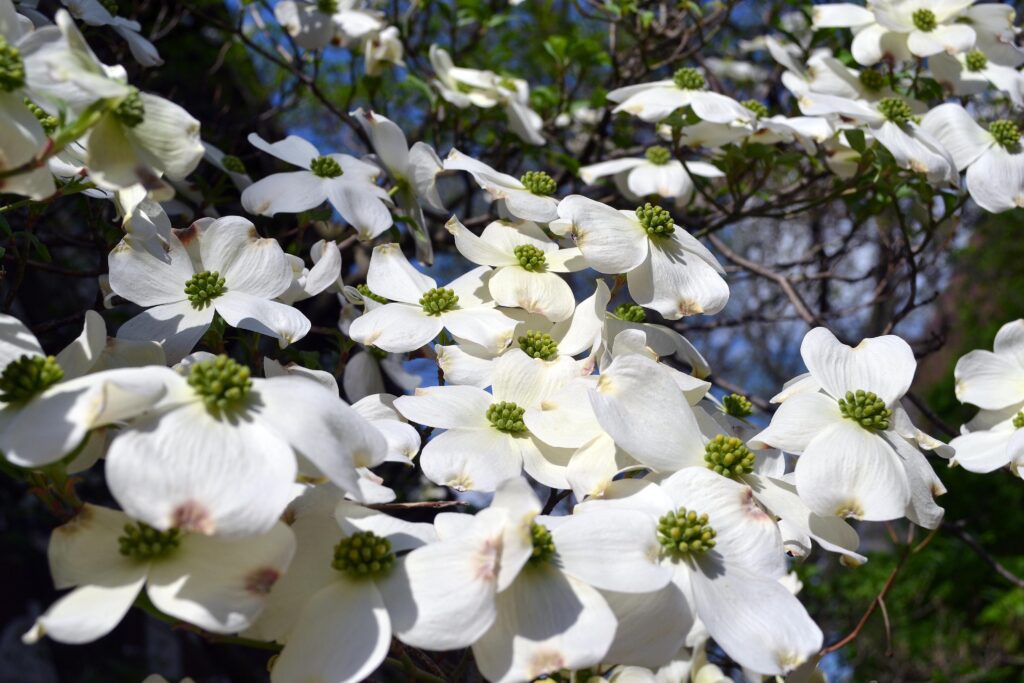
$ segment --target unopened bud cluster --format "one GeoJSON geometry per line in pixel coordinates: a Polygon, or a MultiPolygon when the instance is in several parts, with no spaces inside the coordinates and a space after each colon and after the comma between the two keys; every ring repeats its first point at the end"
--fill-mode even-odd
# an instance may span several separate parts
{"type": "Polygon", "coordinates": [[[536,272],[543,271],[546,266],[546,257],[544,252],[536,246],[529,244],[515,246],[513,252],[520,266],[524,269],[530,272],[536,272]]]}
{"type": "Polygon", "coordinates": [[[161,531],[140,522],[133,524],[126,524],[123,529],[124,533],[118,538],[119,550],[121,555],[137,560],[151,560],[166,557],[179,547],[182,535],[179,529],[173,528],[166,531],[161,531]]]}
{"type": "Polygon", "coordinates": [[[493,426],[500,431],[507,433],[514,434],[525,432],[527,429],[523,419],[525,410],[513,402],[507,402],[503,401],[492,404],[488,409],[486,413],[486,417],[493,426]]]}
{"type": "Polygon", "coordinates": [[[204,404],[211,410],[224,410],[232,408],[241,403],[251,390],[252,384],[249,368],[236,362],[225,355],[220,355],[213,359],[199,362],[193,365],[188,376],[188,383],[201,398],[204,404]]]}
{"type": "Polygon", "coordinates": [[[531,526],[531,530],[532,552],[528,562],[533,565],[539,565],[549,561],[554,554],[556,549],[551,533],[547,528],[540,524],[533,522],[531,526]]]}
{"type": "Polygon", "coordinates": [[[425,313],[429,315],[439,315],[444,312],[451,310],[457,307],[459,298],[452,289],[446,288],[434,288],[424,293],[419,300],[419,303],[425,313]]]}
{"type": "Polygon", "coordinates": [[[715,546],[716,531],[708,524],[708,514],[699,514],[681,507],[677,510],[667,513],[658,520],[657,533],[659,541],[664,549],[675,556],[703,553],[715,546]]]}
{"type": "Polygon", "coordinates": [[[616,317],[622,320],[639,323],[645,321],[646,317],[646,313],[642,306],[632,303],[624,303],[618,305],[613,312],[616,317]]]}
{"type": "Polygon", "coordinates": [[[355,533],[342,539],[335,547],[332,567],[336,570],[343,572],[352,578],[374,578],[384,576],[393,566],[396,558],[388,539],[380,537],[369,531],[355,533]]]}
{"type": "Polygon", "coordinates": [[[529,356],[536,359],[546,360],[552,360],[558,357],[558,343],[547,333],[532,330],[517,339],[520,348],[529,356]]]}
{"type": "Polygon", "coordinates": [[[216,271],[206,271],[194,274],[186,283],[184,293],[194,309],[201,310],[205,308],[215,299],[226,292],[226,280],[216,271]]]}
{"type": "Polygon", "coordinates": [[[723,397],[723,404],[726,413],[734,417],[743,418],[750,416],[753,408],[752,403],[744,396],[735,393],[723,397]]]}
{"type": "Polygon", "coordinates": [[[636,208],[635,213],[638,221],[648,235],[654,237],[668,235],[673,233],[675,228],[674,222],[670,213],[662,207],[647,203],[642,206],[636,208]]]}
{"type": "Polygon", "coordinates": [[[542,171],[528,171],[521,176],[520,181],[528,191],[534,194],[545,196],[553,195],[557,188],[557,183],[550,175],[542,171]]]}
{"type": "Polygon", "coordinates": [[[874,393],[862,390],[854,392],[848,391],[844,397],[838,400],[840,411],[843,417],[853,420],[866,429],[874,431],[883,431],[889,428],[889,420],[892,415],[892,411],[886,407],[885,402],[874,393]]]}
{"type": "Polygon", "coordinates": [[[28,355],[23,355],[9,363],[0,374],[0,402],[7,403],[23,403],[41,393],[54,384],[63,379],[64,373],[54,356],[28,355]]]}
{"type": "Polygon", "coordinates": [[[738,438],[719,434],[708,442],[705,447],[705,460],[708,468],[721,475],[731,478],[735,478],[752,472],[754,468],[755,456],[745,444],[738,438]]]}

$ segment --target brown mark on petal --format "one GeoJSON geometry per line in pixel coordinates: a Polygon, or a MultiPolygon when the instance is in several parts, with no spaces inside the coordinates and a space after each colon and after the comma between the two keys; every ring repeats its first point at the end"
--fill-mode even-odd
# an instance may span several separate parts
{"type": "Polygon", "coordinates": [[[71,520],[55,529],[55,532],[63,534],[72,534],[77,533],[89,525],[95,516],[90,505],[84,505],[71,520]]]}
{"type": "Polygon", "coordinates": [[[529,670],[531,677],[537,677],[542,675],[556,672],[567,667],[561,653],[553,650],[541,650],[534,653],[530,660],[529,670]]]}
{"type": "Polygon", "coordinates": [[[479,550],[475,558],[475,576],[480,579],[485,581],[492,582],[496,580],[499,568],[499,558],[503,545],[501,535],[486,540],[479,550]]]}
{"type": "Polygon", "coordinates": [[[277,569],[270,567],[264,567],[254,570],[246,575],[244,583],[245,590],[256,595],[267,595],[282,574],[277,569]]]}
{"type": "Polygon", "coordinates": [[[759,520],[771,520],[772,518],[765,510],[754,496],[752,488],[748,486],[744,486],[741,495],[742,504],[748,515],[759,520]]]}
{"type": "Polygon", "coordinates": [[[839,505],[834,512],[835,515],[842,518],[848,518],[850,517],[860,519],[864,514],[864,510],[858,501],[852,500],[839,505]]]}
{"type": "Polygon", "coordinates": [[[208,509],[197,501],[187,501],[176,508],[172,514],[172,526],[186,532],[210,535],[214,532],[214,524],[208,509]]]}
{"type": "Polygon", "coordinates": [[[677,304],[677,309],[682,316],[694,315],[704,313],[704,308],[700,303],[691,299],[680,299],[677,304]]]}
{"type": "Polygon", "coordinates": [[[182,244],[186,246],[198,237],[198,230],[196,224],[194,223],[187,228],[175,229],[173,232],[182,244]]]}

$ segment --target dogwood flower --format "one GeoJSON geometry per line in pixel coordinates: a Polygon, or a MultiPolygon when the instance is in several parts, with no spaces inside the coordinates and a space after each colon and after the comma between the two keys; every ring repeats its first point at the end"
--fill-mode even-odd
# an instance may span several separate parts
{"type": "Polygon", "coordinates": [[[675,199],[681,204],[687,204],[692,198],[695,188],[690,174],[708,178],[724,177],[724,173],[712,164],[699,161],[682,161],[673,158],[669,149],[661,146],[648,147],[644,157],[630,157],[602,162],[579,168],[579,175],[586,184],[593,184],[599,178],[613,174],[617,186],[624,196],[634,201],[654,195],[675,199]]]}
{"type": "Polygon", "coordinates": [[[671,79],[619,88],[608,93],[607,99],[617,105],[612,112],[627,112],[647,122],[656,122],[665,118],[677,109],[688,108],[701,120],[719,123],[727,123],[744,118],[743,108],[738,102],[724,95],[706,90],[706,82],[703,75],[695,69],[687,67],[677,70],[671,79]]]}
{"type": "Polygon", "coordinates": [[[279,521],[263,534],[237,539],[219,539],[172,530],[159,531],[117,510],[86,504],[70,522],[52,531],[48,552],[51,574],[58,589],[74,588],[42,614],[22,639],[29,645],[46,636],[63,643],[90,643],[115,629],[145,587],[147,598],[163,613],[215,633],[234,633],[245,629],[263,609],[272,587],[286,571],[295,549],[295,539],[289,528],[279,521]]]}
{"type": "Polygon", "coordinates": [[[288,289],[276,298],[284,303],[291,304],[314,296],[334,287],[340,278],[342,259],[337,243],[332,241],[320,240],[312,245],[310,252],[315,265],[308,269],[301,258],[286,253],[292,272],[293,279],[288,289]]]}
{"type": "Polygon", "coordinates": [[[987,211],[998,213],[1024,206],[1024,151],[1021,146],[1021,134],[1017,124],[1005,119],[990,122],[986,131],[960,104],[948,103],[934,108],[922,120],[921,127],[935,137],[948,150],[958,170],[966,170],[968,189],[975,202],[987,211]]]}
{"type": "Polygon", "coordinates": [[[413,268],[395,242],[375,247],[367,274],[367,285],[372,292],[391,301],[378,306],[376,301],[368,300],[365,313],[351,323],[349,330],[352,339],[366,346],[374,346],[389,352],[413,351],[430,342],[445,328],[458,338],[464,338],[497,352],[509,345],[516,322],[494,308],[494,303],[486,293],[486,287],[492,271],[486,267],[479,267],[461,276],[444,287],[438,288],[435,280],[413,268]]]}
{"type": "Polygon", "coordinates": [[[543,171],[527,171],[518,180],[511,176],[500,172],[473,158],[452,149],[444,161],[444,170],[455,170],[468,172],[472,175],[480,187],[486,191],[493,201],[502,200],[506,209],[516,218],[543,223],[555,220],[558,216],[557,209],[559,201],[553,196],[557,188],[556,181],[543,171]]]}
{"type": "Polygon", "coordinates": [[[140,34],[141,27],[139,23],[116,15],[108,6],[98,0],[62,0],[63,4],[68,8],[73,16],[90,26],[109,26],[125,40],[135,60],[143,67],[151,67],[163,64],[156,47],[148,40],[140,34]]]}
{"type": "Polygon", "coordinates": [[[243,161],[236,156],[227,154],[222,150],[208,142],[204,142],[204,159],[228,175],[237,189],[242,192],[253,182],[249,175],[243,161]]]}
{"type": "Polygon", "coordinates": [[[433,482],[461,490],[493,491],[500,483],[519,476],[524,471],[538,481],[553,488],[566,488],[565,470],[571,451],[550,446],[531,433],[522,419],[526,411],[539,406],[547,397],[579,373],[571,358],[561,358],[550,366],[537,362],[521,350],[512,349],[501,356],[494,365],[493,395],[476,387],[452,385],[419,389],[413,395],[396,398],[395,407],[405,418],[417,423],[446,430],[429,441],[423,450],[420,462],[425,475],[433,482]]]}
{"type": "Polygon", "coordinates": [[[616,622],[599,590],[630,592],[658,590],[667,583],[670,574],[656,563],[658,542],[644,515],[628,511],[607,510],[561,518],[539,517],[540,503],[523,479],[512,479],[499,489],[490,507],[473,516],[444,512],[434,520],[440,541],[412,551],[403,567],[412,609],[404,618],[391,613],[398,639],[414,646],[446,651],[472,645],[475,661],[486,679],[495,683],[527,681],[565,669],[578,670],[602,662],[616,631],[616,622]]]}
{"type": "Polygon", "coordinates": [[[589,265],[599,272],[609,274],[626,273],[630,297],[639,304],[656,310],[667,319],[675,320],[687,315],[716,313],[724,308],[729,296],[729,290],[722,276],[725,272],[713,255],[696,239],[676,224],[667,210],[649,203],[632,211],[621,211],[580,195],[571,195],[560,202],[558,212],[561,220],[551,225],[552,231],[560,235],[571,235],[589,265]]]}
{"type": "MultiPolygon", "coordinates": [[[[811,390],[794,390],[781,404],[768,427],[750,442],[755,446],[764,444],[798,455],[794,479],[801,499],[817,514],[880,521],[903,517],[912,506],[920,507],[917,497],[923,494],[930,498],[934,485],[926,459],[897,432],[896,419],[900,400],[910,387],[917,366],[911,349],[900,337],[888,336],[866,339],[853,349],[841,343],[825,328],[814,328],[804,338],[800,353],[810,372],[811,390]]],[[[936,519],[922,519],[933,529],[941,518],[940,508],[936,519]]]]}
{"type": "Polygon", "coordinates": [[[174,373],[166,379],[167,395],[157,409],[133,422],[132,427],[115,438],[107,455],[106,474],[111,492],[128,514],[163,532],[171,528],[195,533],[234,536],[263,532],[272,526],[293,496],[292,484],[299,470],[310,476],[324,475],[348,494],[359,497],[358,467],[372,467],[383,461],[388,447],[383,436],[335,395],[303,377],[250,378],[249,369],[224,356],[193,362],[185,377],[174,373]]]}
{"type": "Polygon", "coordinates": [[[571,318],[575,309],[575,297],[567,282],[556,273],[578,271],[586,266],[578,248],[561,249],[534,223],[526,221],[516,222],[496,221],[489,224],[479,236],[473,235],[454,215],[446,224],[447,230],[454,235],[456,248],[471,262],[496,268],[488,281],[488,292],[499,306],[517,307],[529,312],[543,315],[555,323],[571,318]]]}
{"type": "Polygon", "coordinates": [[[302,138],[292,135],[274,143],[268,143],[253,132],[247,139],[254,147],[304,170],[273,174],[254,183],[243,191],[241,199],[243,207],[250,213],[271,216],[280,213],[296,213],[317,207],[326,200],[356,231],[360,239],[369,240],[387,230],[392,224],[392,217],[387,205],[389,201],[387,191],[375,183],[380,169],[346,154],[321,155],[315,146],[302,138]]]}
{"type": "Polygon", "coordinates": [[[344,43],[361,40],[367,36],[382,29],[384,25],[377,13],[359,7],[359,0],[319,0],[315,1],[295,0],[282,0],[274,5],[274,17],[301,48],[308,49],[321,49],[335,41],[344,43]]]}
{"type": "Polygon", "coordinates": [[[259,238],[253,225],[243,218],[230,216],[213,221],[200,221],[185,229],[174,230],[168,243],[165,259],[158,259],[126,238],[108,256],[111,289],[123,298],[148,308],[120,327],[118,338],[160,341],[170,362],[176,362],[189,353],[209,327],[216,312],[230,325],[276,337],[283,346],[303,337],[310,328],[310,321],[296,309],[272,300],[288,290],[292,282],[292,269],[277,240],[259,238]]]}
{"type": "Polygon", "coordinates": [[[368,34],[364,39],[363,48],[366,74],[370,76],[379,76],[384,73],[385,69],[391,66],[406,66],[403,61],[404,47],[401,41],[399,29],[395,26],[388,26],[382,30],[368,34]]]}
{"type": "Polygon", "coordinates": [[[1000,64],[990,60],[982,50],[974,49],[964,53],[955,55],[939,54],[929,58],[929,67],[934,78],[951,94],[961,96],[977,95],[983,93],[991,86],[1006,94],[1016,107],[1024,107],[1024,77],[1015,66],[1000,64]]]}

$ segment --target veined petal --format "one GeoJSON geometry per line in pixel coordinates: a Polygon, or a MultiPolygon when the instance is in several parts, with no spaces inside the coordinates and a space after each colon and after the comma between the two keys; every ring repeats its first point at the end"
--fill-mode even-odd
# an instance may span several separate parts
{"type": "Polygon", "coordinates": [[[976,161],[989,148],[995,143],[993,137],[976,122],[974,118],[959,104],[947,103],[930,110],[922,119],[921,127],[939,141],[950,153],[958,170],[962,171],[976,161]]]}
{"type": "Polygon", "coordinates": [[[207,270],[217,272],[224,277],[229,291],[236,291],[267,299],[276,297],[287,290],[292,280],[292,269],[278,241],[270,238],[260,238],[253,224],[247,220],[238,217],[230,216],[213,221],[202,234],[199,244],[201,260],[207,270]]]}
{"type": "Polygon", "coordinates": [[[452,385],[416,389],[414,395],[400,397],[395,400],[394,407],[405,418],[419,424],[444,429],[479,429],[490,428],[490,424],[486,418],[486,413],[494,398],[488,393],[475,387],[452,385]]]}
{"type": "Polygon", "coordinates": [[[499,431],[489,425],[484,429],[451,429],[436,436],[425,446],[420,456],[420,462],[424,475],[435,483],[463,491],[494,491],[501,483],[517,477],[522,473],[522,449],[518,441],[529,438],[512,436],[499,431]]]}
{"type": "Polygon", "coordinates": [[[1024,367],[1014,358],[1008,354],[995,353],[984,350],[973,350],[959,359],[954,370],[956,396],[961,402],[973,404],[988,410],[997,410],[1024,401],[1024,367]]]}
{"type": "Polygon", "coordinates": [[[289,172],[273,174],[253,183],[242,192],[241,201],[243,208],[249,213],[258,215],[273,216],[279,213],[297,213],[319,206],[328,198],[328,186],[324,179],[318,178],[308,171],[289,172]]]}
{"type": "Polygon", "coordinates": [[[460,308],[442,313],[441,318],[443,324],[455,337],[473,342],[485,348],[492,353],[500,353],[510,344],[517,321],[494,308],[479,307],[481,308],[460,308]]]}
{"type": "Polygon", "coordinates": [[[782,402],[774,415],[768,427],[753,437],[749,443],[754,448],[773,447],[792,454],[800,454],[804,452],[811,440],[829,426],[837,423],[843,419],[836,400],[815,390],[792,394],[782,402]]]}
{"type": "Polygon", "coordinates": [[[842,343],[826,328],[816,328],[807,333],[801,345],[801,356],[812,375],[830,395],[837,399],[844,397],[847,392],[861,390],[873,392],[889,406],[906,394],[909,389],[916,370],[916,361],[909,345],[901,338],[891,335],[865,339],[852,348],[842,343]]]}
{"type": "Polygon", "coordinates": [[[648,239],[640,225],[613,208],[580,195],[571,195],[559,203],[558,215],[571,223],[571,233],[588,264],[599,272],[609,274],[625,273],[635,268],[647,257],[648,239]]]}
{"type": "Polygon", "coordinates": [[[967,170],[966,179],[971,196],[980,207],[995,214],[1024,206],[1024,154],[1019,152],[1013,153],[997,145],[989,149],[974,163],[967,170]]]}
{"type": "Polygon", "coordinates": [[[268,143],[255,133],[250,133],[247,139],[250,144],[264,152],[298,167],[308,170],[313,159],[319,155],[318,149],[306,140],[298,136],[290,135],[276,143],[268,143]]]}
{"type": "Polygon", "coordinates": [[[144,118],[140,124],[126,130],[126,135],[136,149],[142,161],[154,169],[170,178],[178,180],[185,178],[197,167],[205,151],[200,138],[200,122],[193,117],[182,107],[164,98],[141,92],[140,97],[144,107],[144,118]]]}
{"type": "Polygon", "coordinates": [[[413,351],[426,345],[438,335],[445,325],[439,317],[426,315],[418,304],[390,303],[367,311],[351,323],[348,335],[354,340],[365,346],[374,346],[389,352],[402,352],[413,351]]]}
{"type": "Polygon", "coordinates": [[[417,305],[424,292],[437,287],[435,280],[415,269],[404,255],[396,242],[375,246],[367,273],[367,286],[375,293],[390,300],[417,305]]]}
{"type": "Polygon", "coordinates": [[[214,307],[229,325],[277,338],[282,348],[305,337],[311,327],[311,323],[305,315],[290,305],[262,298],[240,291],[228,291],[214,301],[214,307]]]}
{"type": "Polygon", "coordinates": [[[627,276],[630,295],[639,304],[656,310],[668,319],[674,320],[684,316],[698,314],[713,314],[722,310],[728,301],[729,291],[724,279],[709,264],[682,248],[681,244],[674,240],[652,241],[647,259],[627,276]]]}

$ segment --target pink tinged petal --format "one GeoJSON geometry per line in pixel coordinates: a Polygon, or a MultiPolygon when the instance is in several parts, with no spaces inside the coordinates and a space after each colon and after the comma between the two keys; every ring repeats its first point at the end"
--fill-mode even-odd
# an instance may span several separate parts
{"type": "Polygon", "coordinates": [[[850,420],[843,420],[828,428],[812,440],[796,464],[796,484],[800,496],[814,512],[826,516],[850,517],[871,521],[886,521],[902,517],[910,501],[911,489],[905,469],[898,456],[882,437],[867,430],[850,420]]]}
{"type": "Polygon", "coordinates": [[[271,672],[272,683],[289,683],[293,681],[330,681],[334,683],[353,683],[363,680],[382,663],[387,654],[391,639],[391,622],[380,592],[375,585],[341,578],[320,591],[308,601],[284,649],[277,659],[271,672]],[[331,634],[331,638],[325,639],[323,634],[331,634]]]}
{"type": "Polygon", "coordinates": [[[558,215],[571,223],[570,231],[588,264],[599,272],[607,274],[625,273],[639,266],[647,256],[648,246],[647,235],[636,221],[609,206],[579,195],[570,195],[559,204],[558,215]]]}
{"type": "Polygon", "coordinates": [[[390,303],[368,311],[351,323],[348,335],[355,341],[366,346],[375,346],[387,352],[404,352],[416,350],[426,345],[438,335],[444,326],[440,317],[426,315],[418,304],[390,303]]]}
{"type": "Polygon", "coordinates": [[[214,301],[214,307],[229,325],[276,338],[282,348],[305,337],[312,325],[304,314],[292,306],[238,291],[228,291],[214,301]]]}
{"type": "Polygon", "coordinates": [[[995,410],[1017,404],[1024,399],[1024,368],[1018,360],[1008,354],[993,353],[985,350],[974,350],[959,359],[954,370],[956,396],[961,402],[973,404],[988,410],[995,410]]]}
{"type": "Polygon", "coordinates": [[[262,610],[274,585],[284,574],[295,552],[295,538],[290,528],[278,521],[270,530],[262,534],[235,539],[215,538],[192,534],[184,536],[178,549],[167,558],[151,566],[146,593],[160,611],[214,633],[235,633],[249,627],[262,610]]]}
{"type": "Polygon", "coordinates": [[[778,581],[755,573],[741,566],[713,562],[711,556],[698,559],[700,570],[692,572],[694,604],[698,615],[707,627],[709,633],[728,655],[742,666],[766,675],[785,674],[814,655],[822,646],[823,634],[797,599],[778,581]]]}
{"type": "Polygon", "coordinates": [[[480,672],[493,683],[510,683],[517,681],[530,680],[565,669],[579,669],[600,663],[613,640],[617,624],[614,615],[598,591],[549,565],[523,571],[512,585],[497,596],[497,618],[493,626],[472,647],[480,672]]]}
{"type": "Polygon", "coordinates": [[[660,471],[670,472],[691,465],[704,466],[703,449],[699,436],[700,432],[692,410],[675,384],[654,361],[640,355],[629,355],[618,358],[602,373],[597,390],[590,393],[591,404],[598,421],[618,445],[643,464],[660,471]]]}
{"type": "Polygon", "coordinates": [[[503,482],[519,477],[523,466],[522,447],[517,440],[530,438],[502,433],[489,425],[482,429],[451,429],[436,436],[428,442],[420,456],[420,462],[424,475],[435,483],[463,491],[493,491],[503,482]]]}
{"type": "Polygon", "coordinates": [[[196,273],[185,247],[173,232],[169,237],[166,254],[159,258],[129,238],[121,241],[108,255],[109,283],[113,293],[142,306],[149,306],[179,302],[186,298],[185,291],[186,282],[196,273]]]}
{"type": "Polygon", "coordinates": [[[852,348],[842,343],[826,328],[816,328],[807,333],[801,345],[801,355],[812,375],[830,395],[837,399],[844,397],[847,392],[861,390],[873,392],[889,406],[904,396],[909,389],[916,369],[916,361],[909,345],[901,338],[891,335],[865,339],[852,348]]]}
{"type": "Polygon", "coordinates": [[[417,305],[424,292],[437,287],[435,280],[415,269],[404,255],[398,243],[387,243],[374,248],[367,274],[367,284],[373,293],[390,300],[417,305]]]}
{"type": "Polygon", "coordinates": [[[215,310],[211,305],[197,311],[188,300],[173,303],[158,305],[144,311],[122,325],[118,330],[118,338],[136,341],[157,341],[163,349],[168,363],[176,363],[193,350],[212,322],[215,310]]]}
{"type": "Polygon", "coordinates": [[[273,216],[279,213],[297,213],[317,207],[328,198],[328,186],[326,180],[317,177],[308,171],[293,171],[270,175],[252,184],[242,192],[241,203],[246,212],[258,215],[273,216]]]}
{"type": "Polygon", "coordinates": [[[319,155],[318,150],[310,143],[301,137],[290,135],[284,139],[274,143],[268,143],[255,133],[250,133],[247,139],[253,146],[270,155],[304,169],[308,169],[312,160],[319,155]]]}
{"type": "Polygon", "coordinates": [[[968,167],[984,154],[994,143],[992,136],[976,122],[974,118],[959,104],[947,103],[930,110],[922,119],[921,128],[937,139],[949,152],[956,164],[957,169],[961,171],[968,167]]]}
{"type": "Polygon", "coordinates": [[[782,402],[767,428],[752,438],[749,443],[751,448],[773,447],[792,454],[800,454],[805,451],[812,439],[828,427],[844,419],[840,411],[836,400],[815,390],[811,391],[803,391],[791,395],[782,402]]]}
{"type": "Polygon", "coordinates": [[[677,583],[671,583],[660,590],[647,593],[618,593],[602,591],[603,596],[615,615],[618,625],[614,640],[605,658],[606,661],[657,669],[677,656],[694,624],[693,609],[677,583]]]}
{"type": "Polygon", "coordinates": [[[473,263],[490,266],[508,266],[517,264],[517,260],[511,250],[505,251],[501,249],[495,244],[488,240],[476,235],[466,228],[454,215],[444,226],[455,238],[456,247],[460,253],[473,263]]]}
{"type": "Polygon", "coordinates": [[[337,210],[344,220],[355,229],[360,239],[369,240],[381,234],[393,225],[393,219],[391,213],[381,196],[383,192],[378,186],[368,183],[351,182],[336,179],[326,183],[327,195],[332,206],[337,210]]]}
{"type": "Polygon", "coordinates": [[[278,242],[270,238],[260,238],[253,224],[247,220],[234,216],[218,219],[209,225],[199,241],[201,260],[207,270],[217,272],[226,279],[227,290],[269,299],[282,294],[292,282],[292,269],[278,242]]]}
{"type": "Polygon", "coordinates": [[[907,46],[911,53],[920,57],[927,57],[944,52],[952,54],[958,54],[966,51],[974,46],[976,38],[975,30],[968,25],[957,23],[938,25],[934,30],[927,32],[917,30],[911,31],[907,37],[907,46]]]}
{"type": "Polygon", "coordinates": [[[123,432],[112,443],[106,460],[106,473],[111,492],[129,515],[159,529],[176,527],[188,532],[234,536],[265,532],[272,527],[293,495],[291,484],[297,471],[293,449],[272,431],[255,422],[239,419],[233,423],[213,417],[201,403],[194,403],[136,422],[136,429],[123,432]]]}
{"type": "Polygon", "coordinates": [[[395,400],[394,407],[404,418],[419,424],[444,429],[487,429],[492,428],[485,415],[494,398],[489,393],[475,387],[449,385],[416,389],[414,396],[402,396],[395,400]]]}
{"type": "Polygon", "coordinates": [[[652,242],[647,259],[627,276],[630,295],[638,304],[656,310],[668,319],[674,320],[689,315],[717,313],[724,308],[729,298],[729,289],[723,278],[706,262],[685,249],[675,240],[652,242]]]}
{"type": "Polygon", "coordinates": [[[551,530],[553,540],[563,571],[595,588],[628,593],[658,590],[667,585],[672,575],[671,568],[659,563],[660,545],[655,534],[655,526],[645,513],[623,510],[598,510],[591,514],[570,516],[551,530]]]}
{"type": "Polygon", "coordinates": [[[976,203],[985,210],[995,213],[1000,213],[1024,206],[1024,155],[1019,150],[1013,153],[997,145],[991,148],[968,168],[966,176],[969,192],[976,203]]]}
{"type": "Polygon", "coordinates": [[[494,353],[500,353],[510,344],[517,321],[498,310],[490,308],[480,308],[464,309],[460,308],[442,313],[441,318],[444,326],[457,338],[475,343],[494,353]]]}

